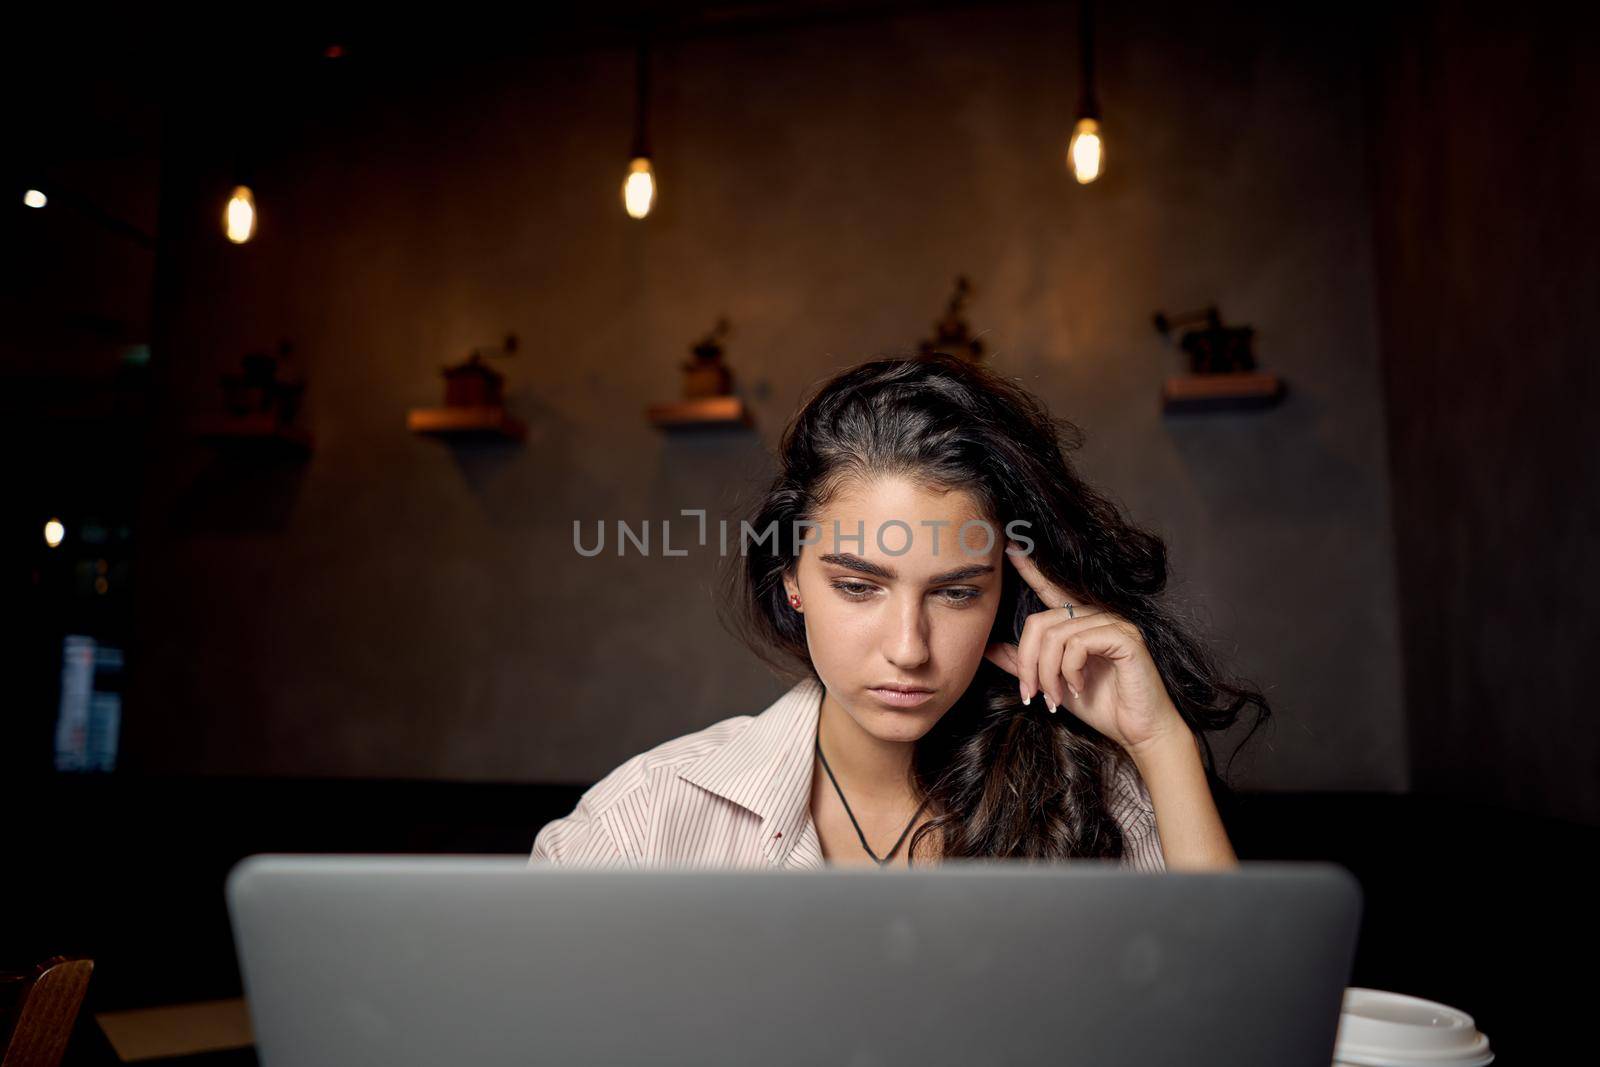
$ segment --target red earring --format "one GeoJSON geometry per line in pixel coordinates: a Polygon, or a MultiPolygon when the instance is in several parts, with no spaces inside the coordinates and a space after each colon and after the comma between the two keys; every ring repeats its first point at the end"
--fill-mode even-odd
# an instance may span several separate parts
{"type": "Polygon", "coordinates": [[[801,601],[799,595],[791,593],[789,599],[792,607],[796,609],[800,608],[801,601]]]}

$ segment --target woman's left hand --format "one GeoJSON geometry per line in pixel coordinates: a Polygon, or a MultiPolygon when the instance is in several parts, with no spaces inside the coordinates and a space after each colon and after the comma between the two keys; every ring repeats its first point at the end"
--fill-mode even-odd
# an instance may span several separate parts
{"type": "Polygon", "coordinates": [[[1190,732],[1176,709],[1137,626],[1113,613],[1082,605],[1082,598],[1046,578],[1028,555],[1012,542],[1005,554],[1019,574],[1049,607],[1028,617],[1018,644],[995,642],[987,647],[985,657],[1017,677],[1024,701],[1041,692],[1054,704],[1063,706],[1134,756],[1166,737],[1190,732]],[[1073,604],[1072,612],[1061,605],[1073,604]]]}

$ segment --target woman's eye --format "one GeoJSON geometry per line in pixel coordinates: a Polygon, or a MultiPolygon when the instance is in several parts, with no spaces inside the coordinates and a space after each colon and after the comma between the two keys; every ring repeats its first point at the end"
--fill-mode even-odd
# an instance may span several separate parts
{"type": "MultiPolygon", "coordinates": [[[[865,583],[840,581],[830,584],[848,599],[861,600],[866,598],[876,591],[876,587],[865,583]]],[[[939,595],[952,605],[964,605],[981,597],[983,591],[970,588],[951,588],[939,590],[939,595]]]]}

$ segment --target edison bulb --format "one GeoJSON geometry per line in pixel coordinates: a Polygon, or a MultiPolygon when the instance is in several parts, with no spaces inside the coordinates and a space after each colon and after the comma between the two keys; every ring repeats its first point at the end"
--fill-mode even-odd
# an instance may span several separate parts
{"type": "Polygon", "coordinates": [[[1097,179],[1103,171],[1104,153],[1101,126],[1095,118],[1083,117],[1076,123],[1068,148],[1068,165],[1076,180],[1081,184],[1087,184],[1097,179]]]}
{"type": "Polygon", "coordinates": [[[255,200],[249,187],[241,185],[234,188],[224,213],[224,232],[230,241],[241,244],[251,239],[255,231],[257,214],[255,200]]]}
{"type": "Polygon", "coordinates": [[[622,187],[622,195],[625,208],[629,216],[636,219],[644,219],[652,209],[657,193],[655,178],[649,157],[640,156],[633,159],[630,163],[628,172],[622,187]]]}

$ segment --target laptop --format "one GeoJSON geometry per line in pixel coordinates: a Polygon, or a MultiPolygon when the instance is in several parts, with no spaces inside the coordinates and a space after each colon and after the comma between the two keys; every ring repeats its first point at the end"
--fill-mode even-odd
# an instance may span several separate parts
{"type": "Polygon", "coordinates": [[[1349,984],[1362,904],[1360,885],[1344,867],[1319,863],[1246,863],[1234,871],[1143,873],[1113,863],[953,860],[929,868],[725,869],[657,866],[622,870],[528,864],[525,856],[424,857],[256,855],[242,860],[227,876],[226,895],[259,1060],[264,1067],[498,1065],[917,1067],[1050,1064],[1077,1067],[1330,1067],[1344,989],[1349,984]]]}

